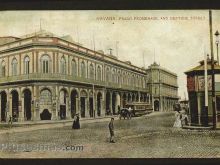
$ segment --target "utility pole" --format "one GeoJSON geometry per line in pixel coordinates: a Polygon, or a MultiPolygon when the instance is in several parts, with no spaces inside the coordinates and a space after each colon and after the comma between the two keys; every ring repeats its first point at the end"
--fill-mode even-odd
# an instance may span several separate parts
{"type": "Polygon", "coordinates": [[[212,12],[213,11],[209,10],[209,19],[210,35],[210,40],[211,56],[211,63],[212,79],[212,103],[213,119],[213,129],[216,129],[216,116],[215,101],[216,103],[215,98],[215,78],[214,63],[213,47],[213,41],[212,26],[212,12]]]}

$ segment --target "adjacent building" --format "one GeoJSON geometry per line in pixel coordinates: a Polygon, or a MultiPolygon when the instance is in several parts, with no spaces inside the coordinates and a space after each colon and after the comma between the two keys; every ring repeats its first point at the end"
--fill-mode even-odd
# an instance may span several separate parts
{"type": "Polygon", "coordinates": [[[149,66],[147,70],[148,79],[147,83],[148,91],[149,91],[153,98],[152,103],[153,101],[154,111],[169,111],[173,110],[173,105],[179,100],[178,93],[177,75],[174,73],[162,67],[155,62],[149,66]]]}
{"type": "MultiPolygon", "coordinates": [[[[147,77],[146,70],[133,65],[129,62],[125,62],[118,60],[114,55],[107,55],[100,51],[94,51],[82,46],[82,45],[73,41],[70,36],[60,37],[45,31],[41,31],[36,33],[20,37],[0,37],[0,111],[1,121],[6,121],[11,116],[15,116],[19,121],[34,120],[50,120],[71,119],[77,112],[83,118],[102,116],[106,115],[110,110],[111,114],[116,114],[118,110],[118,106],[123,107],[128,102],[136,101],[143,102],[150,102],[150,96],[147,86],[147,77]]],[[[160,108],[165,110],[177,100],[177,92],[176,75],[159,68],[159,70],[162,80],[168,80],[158,84],[154,82],[152,91],[156,90],[156,86],[160,86],[160,94],[155,94],[155,99],[161,101],[160,108]],[[162,78],[167,74],[168,78],[162,78]]],[[[153,64],[151,69],[156,71],[153,64]]]]}

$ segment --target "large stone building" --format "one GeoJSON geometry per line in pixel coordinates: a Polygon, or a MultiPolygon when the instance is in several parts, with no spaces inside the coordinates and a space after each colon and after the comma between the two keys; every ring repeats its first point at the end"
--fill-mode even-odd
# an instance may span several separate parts
{"type": "Polygon", "coordinates": [[[178,92],[177,75],[174,73],[162,67],[155,62],[149,66],[147,70],[148,79],[147,86],[149,91],[153,98],[153,101],[154,111],[168,111],[173,110],[173,105],[177,102],[179,98],[178,96],[178,92]]]}
{"type": "Polygon", "coordinates": [[[140,101],[144,102],[149,101],[149,96],[146,85],[146,70],[135,66],[128,62],[119,61],[114,55],[107,55],[101,52],[88,49],[77,43],[70,40],[70,37],[58,37],[51,33],[40,31],[40,32],[24,36],[20,38],[14,37],[4,37],[0,38],[1,42],[0,49],[0,111],[1,121],[6,121],[11,116],[15,116],[19,121],[32,120],[48,120],[71,119],[77,112],[82,117],[91,117],[104,116],[109,111],[113,114],[117,114],[119,104],[122,108],[126,102],[136,101],[140,101]]]}

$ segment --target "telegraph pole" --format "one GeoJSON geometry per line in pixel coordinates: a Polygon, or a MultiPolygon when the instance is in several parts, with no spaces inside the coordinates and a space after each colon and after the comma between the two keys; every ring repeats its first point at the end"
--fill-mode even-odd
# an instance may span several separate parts
{"type": "Polygon", "coordinates": [[[216,129],[216,116],[215,101],[215,78],[214,63],[213,47],[213,38],[212,34],[213,36],[212,29],[212,12],[213,11],[209,10],[209,19],[210,35],[210,40],[211,56],[211,69],[212,73],[211,71],[212,75],[212,103],[213,119],[213,129],[216,129]]]}

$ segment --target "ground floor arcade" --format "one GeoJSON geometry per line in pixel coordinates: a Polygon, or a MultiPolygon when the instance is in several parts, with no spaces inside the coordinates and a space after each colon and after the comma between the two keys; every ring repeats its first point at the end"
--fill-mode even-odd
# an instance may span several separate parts
{"type": "Polygon", "coordinates": [[[164,111],[162,112],[172,111],[173,109],[173,105],[178,102],[178,98],[166,97],[156,97],[154,98],[153,99],[154,111],[164,111]]]}
{"type": "Polygon", "coordinates": [[[101,87],[91,86],[72,85],[66,84],[67,85],[56,83],[50,83],[50,85],[43,83],[36,83],[32,84],[15,86],[0,87],[0,118],[2,122],[8,121],[10,115],[18,121],[37,120],[56,120],[69,119],[73,118],[75,114],[79,113],[81,118],[98,117],[108,115],[112,115],[117,114],[118,108],[124,107],[127,102],[148,102],[150,103],[152,99],[148,93],[141,91],[134,91],[111,89],[101,87]]]}

